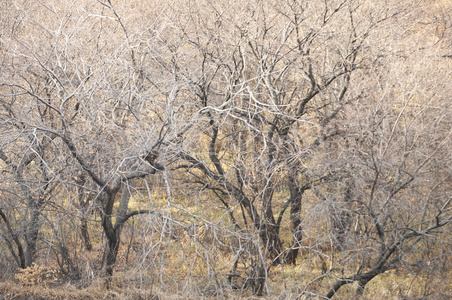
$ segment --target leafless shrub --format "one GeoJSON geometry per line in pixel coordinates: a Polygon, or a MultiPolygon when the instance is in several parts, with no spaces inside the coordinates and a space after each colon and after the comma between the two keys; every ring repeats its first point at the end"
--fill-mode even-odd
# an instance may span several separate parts
{"type": "Polygon", "coordinates": [[[429,3],[408,0],[397,3],[349,0],[317,1],[184,1],[79,1],[69,2],[49,0],[2,2],[0,42],[1,61],[0,80],[0,228],[2,264],[8,269],[25,268],[48,262],[59,268],[59,276],[86,287],[100,279],[110,289],[133,286],[174,293],[224,297],[233,292],[275,296],[276,291],[295,297],[334,297],[344,286],[353,285],[360,296],[371,279],[396,269],[400,277],[423,273],[427,285],[450,274],[451,131],[450,88],[450,5],[440,0],[429,3]],[[299,277],[286,278],[286,270],[302,273],[299,277]]]}

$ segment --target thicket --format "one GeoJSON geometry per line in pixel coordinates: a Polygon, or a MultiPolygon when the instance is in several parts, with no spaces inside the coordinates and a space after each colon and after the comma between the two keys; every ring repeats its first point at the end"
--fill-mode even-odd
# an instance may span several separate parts
{"type": "Polygon", "coordinates": [[[452,62],[452,5],[447,1],[290,0],[210,1],[198,0],[156,1],[17,0],[1,2],[0,73],[0,293],[8,297],[69,299],[98,298],[118,299],[267,297],[284,299],[333,298],[445,298],[452,296],[451,268],[452,178],[451,134],[452,62]]]}

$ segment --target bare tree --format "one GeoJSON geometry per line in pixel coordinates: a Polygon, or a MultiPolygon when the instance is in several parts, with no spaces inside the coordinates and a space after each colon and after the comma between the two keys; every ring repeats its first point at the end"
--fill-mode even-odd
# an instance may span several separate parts
{"type": "MultiPolygon", "coordinates": [[[[419,39],[401,42],[394,54],[389,54],[380,60],[376,66],[363,72],[369,83],[361,86],[362,98],[342,111],[340,118],[343,134],[325,144],[324,160],[330,162],[326,166],[332,175],[329,181],[316,186],[316,195],[332,213],[330,220],[317,216],[322,221],[330,224],[330,239],[334,246],[339,246],[340,252],[322,251],[331,263],[318,280],[332,275],[334,279],[325,297],[332,298],[343,285],[357,284],[356,293],[361,296],[368,282],[380,274],[393,269],[399,270],[403,268],[407,272],[431,272],[441,269],[439,261],[444,261],[443,252],[450,240],[447,236],[450,232],[451,217],[450,210],[450,188],[451,138],[450,109],[448,103],[450,88],[443,86],[439,78],[450,75],[446,69],[437,66],[443,50],[441,45],[432,43],[425,36],[419,39]],[[412,43],[422,42],[426,48],[415,51],[412,43]],[[407,55],[403,61],[394,60],[394,55],[398,57],[407,55]],[[428,60],[418,59],[426,55],[430,56],[428,60]]],[[[403,40],[406,36],[397,34],[397,40],[403,40]]]]}
{"type": "Polygon", "coordinates": [[[160,284],[160,290],[177,287],[177,292],[195,292],[202,296],[226,296],[227,289],[248,289],[258,295],[274,296],[275,283],[284,281],[284,293],[331,298],[347,285],[356,285],[356,294],[362,295],[369,281],[393,268],[405,274],[420,272],[441,276],[440,262],[446,260],[450,233],[450,94],[450,19],[447,9],[413,0],[394,3],[354,0],[310,1],[173,1],[76,1],[72,3],[51,0],[38,2],[16,1],[1,4],[7,13],[2,12],[0,88],[0,226],[2,254],[10,264],[26,268],[34,262],[56,265],[67,278],[87,283],[99,274],[110,279],[117,265],[127,264],[120,272],[132,270],[140,287],[160,284]],[[285,279],[286,268],[302,273],[293,288],[285,279]]]}
{"type": "MultiPolygon", "coordinates": [[[[10,157],[12,152],[23,152],[13,148],[22,145],[12,138],[2,146],[1,159],[9,168],[14,180],[21,186],[30,214],[30,220],[26,226],[27,248],[25,262],[19,262],[22,267],[30,265],[36,252],[36,243],[39,227],[39,216],[46,199],[59,183],[83,185],[71,172],[80,172],[97,186],[96,202],[101,213],[102,225],[107,241],[104,254],[103,267],[105,273],[111,275],[114,267],[120,241],[121,228],[128,219],[139,214],[149,213],[149,210],[128,211],[128,203],[130,195],[129,184],[135,178],[140,178],[164,169],[157,161],[157,152],[169,129],[171,114],[166,114],[165,108],[171,107],[171,103],[158,102],[153,86],[143,86],[143,72],[137,64],[135,51],[130,44],[130,34],[113,6],[104,3],[116,18],[117,23],[106,25],[73,8],[68,8],[61,17],[57,8],[44,6],[38,8],[49,18],[42,21],[27,14],[25,28],[34,21],[40,25],[35,36],[14,36],[12,40],[18,48],[17,52],[9,54],[13,60],[18,54],[27,57],[19,64],[13,64],[3,71],[4,81],[2,87],[4,91],[2,103],[8,115],[3,116],[5,125],[15,128],[20,139],[30,139],[30,144],[22,144],[29,148],[16,163],[10,157]],[[112,40],[103,47],[111,48],[114,60],[110,62],[100,57],[95,58],[96,45],[107,40],[102,36],[116,26],[122,28],[126,40],[129,44],[123,45],[121,40],[112,40]],[[41,186],[36,193],[24,178],[24,169],[36,161],[33,172],[42,177],[38,182],[41,186]],[[59,167],[65,169],[69,163],[74,166],[58,181],[53,178],[58,174],[53,161],[45,160],[47,154],[67,162],[59,167]],[[82,45],[71,46],[81,37],[88,38],[85,50],[82,45]],[[116,198],[120,198],[118,211],[114,214],[116,198]],[[87,33],[83,26],[93,26],[93,31],[87,33]],[[122,72],[128,72],[127,78],[116,76],[122,72]],[[80,13],[81,19],[72,15],[80,13]],[[38,38],[39,34],[45,35],[44,39],[38,38]]],[[[6,214],[2,213],[3,218],[11,229],[6,214]]],[[[23,11],[26,15],[29,11],[23,7],[23,11]]],[[[157,90],[158,94],[166,97],[161,91],[157,90]]]]}
{"type": "MultiPolygon", "coordinates": [[[[183,150],[179,156],[189,163],[185,168],[190,169],[196,168],[204,174],[204,180],[197,175],[195,180],[213,190],[218,190],[224,195],[230,195],[246,210],[251,222],[260,233],[262,241],[275,261],[279,261],[285,256],[279,234],[282,217],[287,207],[291,206],[291,216],[294,238],[293,245],[298,244],[300,237],[300,214],[303,191],[309,188],[311,183],[320,177],[306,178],[306,163],[320,143],[340,133],[337,127],[331,125],[342,108],[358,97],[347,93],[354,71],[367,66],[368,58],[363,46],[372,30],[394,12],[389,11],[364,25],[354,19],[365,9],[353,2],[339,1],[311,6],[301,2],[293,1],[280,5],[262,2],[250,4],[242,13],[231,9],[225,12],[219,4],[210,3],[206,11],[196,10],[190,14],[190,19],[181,21],[180,29],[186,37],[186,43],[197,51],[199,59],[192,72],[180,62],[178,67],[180,74],[190,82],[197,97],[196,104],[201,109],[193,111],[204,118],[200,136],[206,138],[206,148],[195,148],[193,153],[183,150]],[[290,196],[279,212],[280,217],[275,218],[275,191],[284,187],[290,190],[290,196]],[[196,156],[196,152],[207,152],[209,157],[196,156]],[[344,30],[339,33],[331,29],[340,25],[344,30]],[[232,167],[225,166],[232,161],[232,167]],[[328,60],[323,59],[328,52],[328,60]]],[[[187,131],[188,138],[194,131],[187,131]]]]}

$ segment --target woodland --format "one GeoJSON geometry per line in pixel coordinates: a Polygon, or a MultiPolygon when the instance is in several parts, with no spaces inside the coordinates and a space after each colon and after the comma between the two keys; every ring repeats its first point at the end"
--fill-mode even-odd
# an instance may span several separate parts
{"type": "Polygon", "coordinates": [[[452,294],[452,3],[448,0],[129,0],[0,0],[0,299],[415,299],[450,299],[452,294]]]}

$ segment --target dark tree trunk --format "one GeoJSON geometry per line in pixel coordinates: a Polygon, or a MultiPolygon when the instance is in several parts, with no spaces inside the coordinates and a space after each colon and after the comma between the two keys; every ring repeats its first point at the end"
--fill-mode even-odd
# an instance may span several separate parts
{"type": "Polygon", "coordinates": [[[358,282],[358,287],[356,291],[357,295],[363,295],[365,286],[374,278],[380,274],[381,274],[394,267],[394,261],[399,261],[396,259],[390,263],[386,265],[383,263],[376,266],[371,270],[367,273],[357,274],[351,277],[340,280],[335,283],[333,287],[326,296],[326,298],[332,298],[341,287],[349,283],[358,282]]]}
{"type": "Polygon", "coordinates": [[[266,278],[265,267],[263,266],[259,266],[257,270],[257,277],[256,281],[255,294],[258,296],[263,296],[265,286],[266,278]]]}
{"type": "Polygon", "coordinates": [[[92,251],[92,246],[89,235],[88,228],[88,224],[86,216],[82,216],[80,227],[81,235],[82,239],[84,243],[85,249],[88,251],[92,251]]]}
{"type": "Polygon", "coordinates": [[[103,275],[109,277],[113,275],[114,266],[115,266],[120,243],[119,234],[116,238],[116,234],[114,234],[115,238],[107,238],[107,241],[104,250],[102,262],[102,271],[103,275]]]}
{"type": "Polygon", "coordinates": [[[11,227],[11,226],[8,218],[1,208],[0,209],[0,215],[7,227],[8,232],[11,236],[17,248],[17,255],[14,249],[13,244],[9,239],[5,237],[6,242],[10,249],[11,253],[16,261],[19,267],[24,269],[25,267],[26,269],[26,262],[25,255],[22,244],[19,239],[16,232],[15,233],[11,227]]]}
{"type": "Polygon", "coordinates": [[[259,229],[261,238],[268,251],[269,257],[273,262],[277,264],[281,262],[281,257],[280,257],[282,245],[279,235],[279,227],[274,217],[273,213],[272,204],[272,200],[274,192],[274,187],[272,182],[268,182],[263,194],[263,223],[261,224],[259,229]]]}
{"type": "Polygon", "coordinates": [[[38,235],[40,228],[40,217],[41,213],[40,208],[41,204],[34,199],[33,200],[31,200],[35,203],[29,203],[29,207],[31,208],[30,218],[28,223],[26,227],[26,235],[25,233],[27,248],[26,246],[25,259],[25,263],[26,267],[30,266],[34,261],[37,251],[37,245],[38,235]]]}
{"type": "Polygon", "coordinates": [[[122,190],[120,201],[116,218],[116,221],[114,227],[111,220],[112,207],[114,200],[114,195],[110,195],[108,199],[108,203],[105,210],[110,214],[108,216],[106,213],[104,218],[103,216],[103,226],[107,237],[107,241],[105,247],[102,262],[102,271],[103,275],[109,277],[113,275],[114,266],[115,266],[119,249],[121,239],[120,238],[125,218],[126,218],[130,196],[129,186],[125,185],[122,190]]]}
{"type": "Polygon", "coordinates": [[[268,258],[272,259],[273,263],[277,264],[281,263],[281,252],[282,244],[281,240],[279,236],[279,227],[274,224],[270,224],[262,224],[259,229],[260,237],[262,242],[267,249],[268,253],[268,258]]]}
{"type": "Polygon", "coordinates": [[[297,182],[297,173],[292,171],[289,175],[288,182],[290,194],[290,207],[291,205],[290,214],[291,226],[293,239],[293,243],[291,248],[289,251],[287,258],[287,262],[295,266],[296,264],[296,259],[298,255],[301,244],[302,237],[301,218],[301,211],[302,197],[306,187],[300,188],[297,182]]]}

